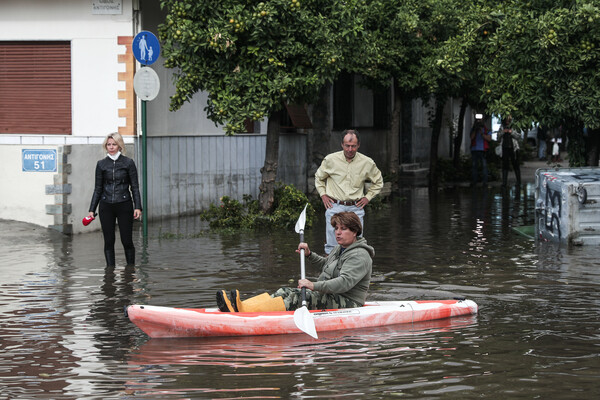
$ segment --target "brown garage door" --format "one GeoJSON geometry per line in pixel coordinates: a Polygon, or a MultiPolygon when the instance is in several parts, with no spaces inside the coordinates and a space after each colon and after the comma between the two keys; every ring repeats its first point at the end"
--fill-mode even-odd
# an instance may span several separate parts
{"type": "Polygon", "coordinates": [[[0,41],[0,134],[72,134],[71,111],[71,47],[68,41],[54,42],[34,41],[0,41]]]}

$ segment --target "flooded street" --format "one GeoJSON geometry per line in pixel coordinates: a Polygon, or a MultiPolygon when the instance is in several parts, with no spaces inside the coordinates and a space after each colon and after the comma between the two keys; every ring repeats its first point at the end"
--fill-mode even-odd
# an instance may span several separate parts
{"type": "MultiPolygon", "coordinates": [[[[521,191],[500,189],[462,188],[442,191],[431,197],[426,189],[408,189],[381,210],[369,210],[365,218],[365,236],[376,251],[369,300],[447,299],[461,295],[479,304],[479,315],[367,330],[324,333],[315,341],[307,335],[195,339],[150,339],[124,316],[123,308],[131,303],[181,307],[214,307],[216,290],[237,288],[246,297],[296,282],[301,272],[297,253],[298,235],[294,232],[264,232],[223,235],[205,232],[207,225],[196,216],[150,223],[147,245],[141,238],[141,225],[136,223],[137,266],[125,268],[122,247],[117,243],[117,268],[105,269],[101,231],[68,237],[28,224],[0,220],[0,399],[210,399],[214,398],[421,399],[518,398],[591,399],[600,396],[600,248],[593,246],[570,248],[547,242],[535,242],[510,228],[534,223],[534,186],[530,183],[521,191]]],[[[306,240],[314,251],[322,252],[324,223],[319,211],[319,220],[306,231],[306,240]]],[[[319,273],[307,265],[307,276],[316,277],[319,273]]]]}

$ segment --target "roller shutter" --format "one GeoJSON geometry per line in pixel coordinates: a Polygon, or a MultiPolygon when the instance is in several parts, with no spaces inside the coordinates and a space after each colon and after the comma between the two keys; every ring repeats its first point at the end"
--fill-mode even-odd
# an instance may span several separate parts
{"type": "Polygon", "coordinates": [[[0,41],[0,134],[72,134],[71,79],[71,47],[68,41],[55,42],[33,41],[0,41]]]}

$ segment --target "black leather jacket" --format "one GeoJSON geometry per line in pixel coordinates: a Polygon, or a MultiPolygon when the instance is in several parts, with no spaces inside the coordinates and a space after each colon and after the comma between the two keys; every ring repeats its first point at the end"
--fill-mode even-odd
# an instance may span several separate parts
{"type": "Polygon", "coordinates": [[[133,160],[121,154],[115,162],[108,156],[97,163],[95,174],[95,187],[89,210],[94,213],[100,201],[108,203],[117,203],[131,200],[133,195],[134,209],[142,209],[141,199],[136,166],[133,160]]]}

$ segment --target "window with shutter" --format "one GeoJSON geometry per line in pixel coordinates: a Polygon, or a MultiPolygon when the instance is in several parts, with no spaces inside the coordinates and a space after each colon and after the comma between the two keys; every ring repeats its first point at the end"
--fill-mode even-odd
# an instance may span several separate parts
{"type": "Polygon", "coordinates": [[[55,134],[68,135],[72,133],[71,80],[71,46],[69,41],[0,41],[0,134],[55,134]]]}

